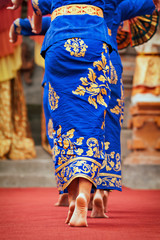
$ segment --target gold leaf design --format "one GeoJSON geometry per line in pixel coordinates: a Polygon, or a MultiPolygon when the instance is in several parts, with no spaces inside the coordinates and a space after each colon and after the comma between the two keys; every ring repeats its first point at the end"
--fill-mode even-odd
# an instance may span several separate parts
{"type": "Polygon", "coordinates": [[[94,105],[97,110],[97,104],[95,99],[90,96],[88,98],[88,102],[93,105],[94,105]]]}
{"type": "Polygon", "coordinates": [[[88,83],[86,76],[84,79],[83,77],[79,79],[81,80],[83,85],[85,86],[89,85],[89,81],[88,83]]]}
{"type": "Polygon", "coordinates": [[[107,95],[107,92],[105,88],[103,88],[102,87],[101,92],[103,95],[107,95]]]}
{"type": "Polygon", "coordinates": [[[109,148],[110,142],[106,142],[104,143],[105,145],[105,150],[108,150],[109,148]]]}
{"type": "Polygon", "coordinates": [[[69,149],[67,152],[68,155],[73,155],[73,150],[69,149]]]}
{"type": "Polygon", "coordinates": [[[82,140],[83,142],[84,137],[79,137],[76,142],[75,144],[78,145],[82,145],[82,140]]]}
{"type": "Polygon", "coordinates": [[[107,171],[110,171],[112,168],[107,165],[106,168],[107,171]]]}
{"type": "Polygon", "coordinates": [[[76,129],[72,129],[68,131],[66,135],[66,137],[71,138],[73,138],[75,130],[76,129]]]}
{"type": "Polygon", "coordinates": [[[106,80],[106,78],[102,75],[101,74],[99,78],[98,79],[98,80],[103,82],[103,84],[106,80]]]}
{"type": "MultiPolygon", "coordinates": [[[[101,54],[102,60],[103,61],[95,61],[93,64],[93,66],[98,68],[99,72],[100,71],[102,70],[103,76],[102,74],[97,78],[96,74],[93,69],[89,68],[88,67],[89,72],[88,75],[88,79],[85,77],[80,78],[80,82],[81,81],[83,86],[79,85],[75,91],[72,91],[72,93],[78,95],[83,96],[86,94],[90,94],[90,96],[88,98],[88,102],[92,105],[97,109],[98,107],[97,103],[106,107],[107,107],[107,103],[106,105],[105,100],[102,95],[108,96],[107,95],[107,90],[108,88],[110,92],[110,89],[108,83],[110,83],[110,79],[109,76],[106,75],[106,70],[109,74],[109,65],[108,67],[106,58],[103,53],[101,54]]],[[[110,98],[110,96],[107,97],[110,98]]]]}
{"type": "Polygon", "coordinates": [[[113,161],[110,161],[110,164],[112,168],[113,168],[115,164],[114,163],[113,161]]]}
{"type": "Polygon", "coordinates": [[[86,90],[89,92],[91,93],[89,94],[97,95],[100,91],[100,89],[98,85],[96,84],[91,83],[89,89],[87,86],[86,90]]]}
{"type": "Polygon", "coordinates": [[[82,86],[81,86],[77,87],[78,88],[74,91],[72,91],[72,93],[77,95],[84,96],[85,92],[85,88],[82,86]]]}
{"type": "Polygon", "coordinates": [[[87,156],[93,156],[93,150],[91,148],[86,152],[87,156]]]}
{"type": "Polygon", "coordinates": [[[69,146],[69,141],[66,139],[64,139],[63,144],[64,149],[67,149],[69,146]]]}
{"type": "Polygon", "coordinates": [[[61,131],[62,129],[61,125],[59,125],[59,129],[57,131],[57,137],[58,139],[61,135],[61,131]]]}
{"type": "Polygon", "coordinates": [[[79,155],[82,155],[83,151],[84,153],[83,149],[78,148],[78,149],[74,151],[79,155]]]}
{"type": "Polygon", "coordinates": [[[89,68],[89,72],[88,77],[92,82],[95,82],[96,76],[95,71],[94,73],[93,69],[89,68]]]}
{"type": "Polygon", "coordinates": [[[105,106],[106,108],[107,106],[107,105],[104,100],[101,94],[100,93],[97,97],[97,102],[100,104],[105,106]]]}
{"type": "Polygon", "coordinates": [[[54,87],[53,89],[50,83],[49,84],[49,90],[48,94],[49,102],[51,109],[52,110],[54,110],[59,107],[58,106],[59,97],[54,90],[54,87]]]}

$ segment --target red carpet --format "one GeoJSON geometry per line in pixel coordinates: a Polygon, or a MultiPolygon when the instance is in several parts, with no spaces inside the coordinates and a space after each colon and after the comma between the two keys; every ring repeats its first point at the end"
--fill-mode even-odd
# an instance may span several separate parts
{"type": "Polygon", "coordinates": [[[118,192],[113,192],[110,194],[109,205],[109,219],[94,219],[90,218],[90,211],[88,215],[88,228],[72,228],[65,224],[64,223],[67,213],[67,208],[63,207],[54,207],[54,203],[57,201],[58,197],[57,189],[45,188],[31,188],[27,189],[0,189],[0,240],[62,240],[60,239],[69,240],[103,240],[115,240],[119,239],[126,240],[160,240],[160,191],[156,190],[132,190],[124,188],[122,193],[118,192]]]}

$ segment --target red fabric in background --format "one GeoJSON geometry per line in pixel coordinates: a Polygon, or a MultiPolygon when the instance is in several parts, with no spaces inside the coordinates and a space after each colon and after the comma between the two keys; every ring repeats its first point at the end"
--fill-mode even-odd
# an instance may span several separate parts
{"type": "Polygon", "coordinates": [[[156,190],[132,190],[124,188],[122,193],[114,191],[110,194],[109,203],[109,219],[94,219],[90,218],[90,211],[88,215],[88,228],[76,228],[70,227],[64,223],[67,213],[67,207],[55,207],[54,204],[58,198],[58,193],[56,188],[27,188],[25,189],[0,189],[0,239],[3,240],[73,240],[118,240],[116,239],[125,240],[147,240],[151,239],[156,240],[160,240],[160,191],[156,190]]]}

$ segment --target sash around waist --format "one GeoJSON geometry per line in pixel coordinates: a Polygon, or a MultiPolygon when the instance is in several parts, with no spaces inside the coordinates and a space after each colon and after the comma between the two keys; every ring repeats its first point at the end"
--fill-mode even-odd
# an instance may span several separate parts
{"type": "Polygon", "coordinates": [[[57,16],[68,15],[81,15],[88,14],[93,16],[95,16],[93,15],[98,16],[103,18],[103,10],[100,8],[96,6],[83,4],[69,4],[71,5],[67,5],[57,8],[52,12],[51,17],[51,21],[53,21],[57,16]]]}

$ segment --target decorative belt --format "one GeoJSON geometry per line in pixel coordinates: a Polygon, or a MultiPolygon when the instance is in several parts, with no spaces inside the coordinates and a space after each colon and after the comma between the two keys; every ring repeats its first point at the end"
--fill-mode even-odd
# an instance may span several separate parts
{"type": "Polygon", "coordinates": [[[58,8],[53,11],[51,15],[51,21],[53,21],[57,16],[66,15],[82,15],[84,14],[95,15],[103,18],[103,10],[100,8],[92,5],[80,4],[72,4],[70,5],[66,5],[58,8]]]}

